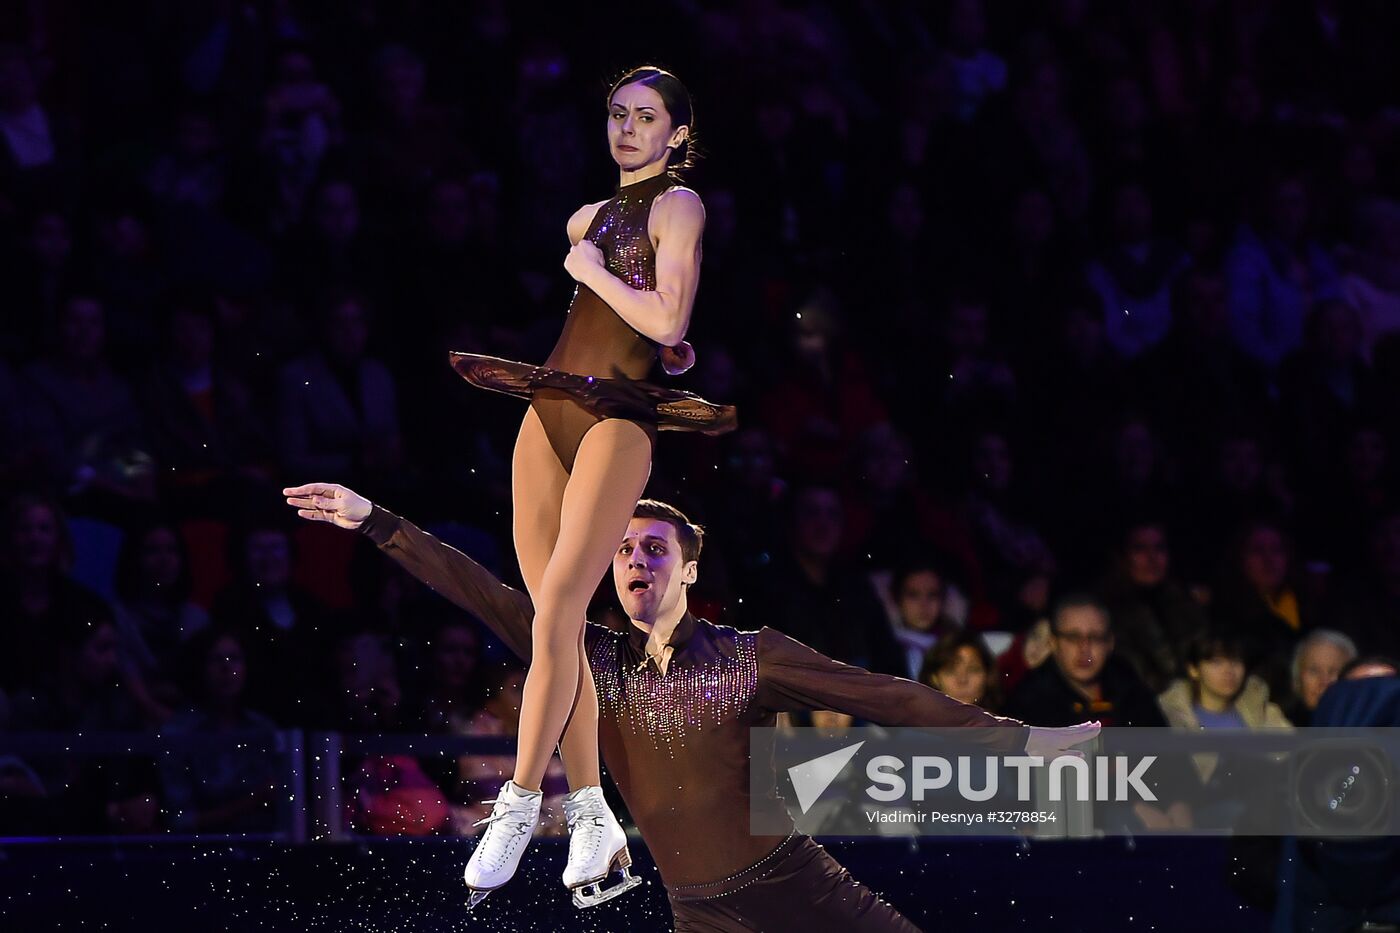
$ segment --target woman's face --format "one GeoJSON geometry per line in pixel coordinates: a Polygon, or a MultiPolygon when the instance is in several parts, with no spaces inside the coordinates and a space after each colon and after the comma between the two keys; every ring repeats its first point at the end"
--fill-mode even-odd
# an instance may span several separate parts
{"type": "Polygon", "coordinates": [[[1128,535],[1125,552],[1127,573],[1130,580],[1137,587],[1154,587],[1163,583],[1167,578],[1170,567],[1170,555],[1165,534],[1161,528],[1151,525],[1136,528],[1128,535]]]}
{"type": "Polygon", "coordinates": [[[56,567],[59,559],[60,531],[57,516],[47,506],[36,504],[26,509],[13,527],[10,545],[14,562],[19,568],[32,571],[47,571],[56,567]]]}
{"type": "Polygon", "coordinates": [[[1276,592],[1286,584],[1288,570],[1288,558],[1286,546],[1281,534],[1276,528],[1260,527],[1250,533],[1245,543],[1242,561],[1243,574],[1250,585],[1261,592],[1270,593],[1276,592]]]}
{"type": "Polygon", "coordinates": [[[957,650],[950,664],[936,673],[939,688],[950,697],[964,703],[975,705],[985,694],[989,673],[976,649],[970,646],[964,645],[957,650]]]}
{"type": "Polygon", "coordinates": [[[673,127],[671,117],[659,93],[652,88],[640,83],[632,83],[619,88],[613,96],[609,109],[608,140],[613,159],[623,171],[635,171],[659,162],[664,165],[669,155],[668,149],[679,146],[688,134],[689,127],[673,127]]]}
{"type": "Polygon", "coordinates": [[[77,674],[82,683],[91,687],[101,687],[111,685],[117,681],[120,669],[119,648],[119,638],[116,630],[112,625],[105,623],[98,626],[82,647],[77,659],[77,674]]]}
{"type": "Polygon", "coordinates": [[[935,627],[943,606],[944,596],[943,584],[937,573],[932,570],[923,570],[911,574],[905,579],[898,595],[898,610],[904,623],[908,628],[918,631],[930,631],[935,627]]]}
{"type": "Polygon", "coordinates": [[[1195,669],[1202,691],[1226,700],[1233,699],[1239,692],[1243,684],[1246,672],[1242,659],[1229,657],[1217,657],[1201,661],[1195,669]]]}
{"type": "Polygon", "coordinates": [[[179,542],[173,529],[161,527],[152,530],[144,537],[139,554],[139,562],[142,578],[155,589],[171,588],[177,584],[182,567],[179,542]]]}
{"type": "Polygon", "coordinates": [[[242,646],[236,638],[221,637],[214,643],[206,660],[205,673],[205,684],[209,698],[216,702],[229,702],[238,699],[242,694],[246,677],[246,657],[242,646]]]}
{"type": "Polygon", "coordinates": [[[471,629],[459,626],[450,626],[442,629],[438,637],[434,657],[437,678],[443,687],[454,690],[463,690],[474,677],[478,664],[478,646],[476,636],[471,629]]]}
{"type": "Polygon", "coordinates": [[[1307,649],[1300,660],[1299,673],[1299,698],[1306,709],[1311,711],[1316,709],[1321,697],[1328,687],[1338,679],[1342,668],[1349,660],[1347,653],[1337,645],[1326,642],[1319,642],[1307,649]]]}

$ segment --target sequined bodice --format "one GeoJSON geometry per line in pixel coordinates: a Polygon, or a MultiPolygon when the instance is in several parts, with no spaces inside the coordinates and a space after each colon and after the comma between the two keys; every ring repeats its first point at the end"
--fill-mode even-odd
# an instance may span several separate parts
{"type": "MultiPolygon", "coordinates": [[[[642,379],[647,376],[657,355],[657,345],[633,329],[605,302],[589,288],[580,284],[576,289],[562,333],[546,364],[551,367],[585,375],[642,379]]],[[[584,237],[600,248],[608,271],[639,291],[656,289],[655,254],[647,227],[654,198],[677,183],[665,173],[619,188],[617,195],[599,207],[584,237]]]]}
{"type": "MultiPolygon", "coordinates": [[[[638,667],[623,662],[623,637],[600,637],[591,648],[590,663],[595,679],[602,718],[615,718],[620,727],[649,740],[653,748],[673,758],[692,736],[739,720],[753,703],[758,684],[755,632],[736,633],[728,652],[714,651],[710,658],[690,658],[682,664],[672,660],[664,674],[651,662],[638,667]]],[[[710,646],[694,642],[692,648],[698,651],[710,646]]]]}

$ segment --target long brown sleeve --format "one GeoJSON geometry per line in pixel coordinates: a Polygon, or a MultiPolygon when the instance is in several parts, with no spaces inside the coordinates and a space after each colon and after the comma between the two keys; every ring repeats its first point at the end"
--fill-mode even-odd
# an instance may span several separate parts
{"type": "Polygon", "coordinates": [[[359,530],[416,578],[487,625],[517,655],[528,663],[532,653],[531,629],[534,613],[529,596],[504,584],[466,555],[376,504],[359,530]]]}
{"type": "Polygon", "coordinates": [[[769,627],[762,628],[758,638],[758,704],[772,711],[832,710],[885,726],[939,727],[1003,727],[986,733],[986,742],[1005,752],[1024,751],[1030,728],[1018,720],[993,715],[977,707],[959,702],[936,690],[907,679],[872,672],[834,660],[769,627]]]}

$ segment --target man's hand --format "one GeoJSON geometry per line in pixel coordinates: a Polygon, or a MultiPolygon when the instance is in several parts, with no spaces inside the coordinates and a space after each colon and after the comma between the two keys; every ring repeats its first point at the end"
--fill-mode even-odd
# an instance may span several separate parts
{"type": "Polygon", "coordinates": [[[1061,728],[1052,728],[1031,726],[1025,750],[1025,755],[1042,757],[1048,760],[1065,755],[1084,759],[1084,753],[1073,748],[1097,737],[1102,728],[1098,720],[1061,728]]]}
{"type": "Polygon", "coordinates": [[[345,487],[334,484],[308,484],[283,489],[287,503],[297,508],[299,516],[308,520],[329,522],[339,527],[351,530],[357,529],[370,515],[373,503],[345,487]]]}

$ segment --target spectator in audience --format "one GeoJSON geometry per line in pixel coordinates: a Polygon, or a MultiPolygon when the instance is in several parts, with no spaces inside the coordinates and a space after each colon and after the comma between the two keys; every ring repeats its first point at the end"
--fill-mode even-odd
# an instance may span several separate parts
{"type": "MultiPolygon", "coordinates": [[[[1292,725],[1274,701],[1263,679],[1247,674],[1245,644],[1238,636],[1217,630],[1203,632],[1194,637],[1184,652],[1186,677],[1175,680],[1157,699],[1170,726],[1182,729],[1269,729],[1288,728],[1292,725]]],[[[1220,759],[1211,753],[1198,753],[1192,757],[1203,783],[1209,787],[1220,759]]]]}
{"type": "Polygon", "coordinates": [[[1102,589],[1102,598],[1112,621],[1115,654],[1130,664],[1149,690],[1159,694],[1178,672],[1181,652],[1192,637],[1206,626],[1206,613],[1172,576],[1172,554],[1165,525],[1153,518],[1128,525],[1122,536],[1112,572],[1102,589]]]}
{"type": "Polygon", "coordinates": [[[330,690],[327,724],[332,729],[354,733],[398,732],[404,721],[403,692],[397,662],[385,638],[371,627],[363,624],[349,624],[342,627],[329,650],[329,675],[326,682],[330,690]]]}
{"type": "Polygon", "coordinates": [[[981,635],[967,630],[959,630],[942,637],[929,651],[923,660],[918,679],[960,701],[997,713],[1001,705],[1001,695],[996,673],[995,660],[981,635]]]}
{"type": "Polygon", "coordinates": [[[278,400],[278,439],[286,470],[303,475],[352,475],[376,477],[390,476],[403,462],[394,379],[382,363],[368,356],[370,317],[365,300],[349,292],[332,295],[320,311],[320,333],[313,352],[282,367],[278,400]]]}
{"type": "Polygon", "coordinates": [[[929,379],[932,375],[940,383],[946,374],[947,381],[942,393],[954,419],[969,422],[982,414],[1003,412],[1018,399],[1016,374],[993,343],[991,310],[985,297],[971,290],[962,290],[950,298],[943,320],[943,359],[935,358],[929,368],[903,374],[913,378],[923,390],[911,398],[913,384],[901,385],[902,399],[906,404],[920,399],[931,387],[929,379]]]}
{"type": "Polygon", "coordinates": [[[1186,263],[1179,248],[1155,235],[1151,195],[1140,182],[1127,182],[1118,186],[1112,194],[1112,227],[1114,239],[1112,246],[1088,265],[1085,275],[1089,284],[1098,294],[1104,310],[1106,337],[1123,358],[1133,359],[1160,342],[1167,334],[1171,320],[1171,298],[1173,282],[1186,263]]]}
{"type": "MultiPolygon", "coordinates": [[[[12,727],[18,731],[69,732],[80,733],[141,731],[152,722],[144,713],[145,694],[136,678],[122,667],[119,651],[119,634],[110,618],[63,620],[52,635],[55,663],[47,685],[16,700],[12,727]]],[[[46,832],[149,833],[157,825],[159,804],[154,761],[137,755],[73,755],[35,757],[33,763],[44,784],[46,832]]]]}
{"type": "Polygon", "coordinates": [[[1050,660],[1029,673],[1008,699],[1006,714],[1016,717],[1018,711],[1055,723],[1068,723],[1090,717],[1108,726],[1161,726],[1166,724],[1152,694],[1127,663],[1115,656],[1116,641],[1107,609],[1092,597],[1070,594],[1059,600],[1051,620],[1052,650],[1050,660]]]}
{"type": "Polygon", "coordinates": [[[1260,224],[1241,226],[1227,263],[1231,328],[1239,347],[1270,372],[1276,371],[1287,354],[1301,346],[1305,312],[1316,302],[1340,297],[1340,284],[1334,259],[1312,234],[1309,192],[1302,175],[1280,170],[1267,183],[1260,224]]]}
{"type": "Polygon", "coordinates": [[[154,158],[145,176],[145,186],[152,196],[164,204],[187,206],[205,211],[218,211],[222,206],[229,179],[230,161],[216,113],[198,102],[181,107],[175,117],[169,142],[154,158]]]}
{"type": "Polygon", "coordinates": [[[970,486],[963,503],[964,519],[972,535],[987,597],[1002,612],[1007,612],[1015,601],[1023,583],[1032,576],[1052,573],[1055,559],[1039,530],[1031,522],[1030,497],[1016,479],[1010,440],[1005,432],[989,427],[974,438],[970,453],[970,486]]]}
{"type": "Polygon", "coordinates": [[[0,355],[15,359],[32,358],[55,343],[54,325],[62,301],[75,285],[75,252],[71,222],[64,212],[50,205],[36,209],[29,223],[28,234],[12,257],[0,258],[0,265],[9,283],[11,308],[6,320],[0,326],[0,355]]]}
{"type": "Polygon", "coordinates": [[[439,613],[428,633],[425,646],[425,669],[416,680],[422,681],[422,696],[410,714],[414,727],[430,734],[460,732],[480,708],[483,696],[482,683],[480,636],[475,626],[459,615],[447,615],[439,613]]]}
{"type": "Polygon", "coordinates": [[[1212,449],[1201,454],[1213,454],[1213,458],[1203,460],[1202,469],[1205,475],[1193,497],[1196,503],[1182,552],[1191,558],[1183,572],[1192,579],[1206,579],[1227,561],[1230,538],[1243,526],[1261,516],[1287,516],[1294,500],[1291,488],[1282,475],[1282,466],[1273,456],[1262,434],[1247,425],[1239,425],[1226,432],[1212,449]]]}
{"type": "Polygon", "coordinates": [[[343,140],[342,104],[330,86],[321,79],[309,50],[297,43],[289,43],[276,53],[273,78],[264,96],[263,117],[258,149],[258,194],[262,216],[257,219],[272,234],[282,236],[300,221],[310,199],[312,188],[327,154],[343,140]]]}
{"type": "Polygon", "coordinates": [[[56,643],[59,633],[84,625],[95,625],[112,620],[111,610],[101,597],[72,578],[73,545],[64,513],[52,499],[23,493],[6,503],[0,549],[0,631],[5,649],[0,651],[0,689],[32,691],[44,687],[56,672],[56,643]]]}
{"type": "Polygon", "coordinates": [[[76,180],[72,171],[76,142],[66,114],[56,113],[40,100],[37,70],[33,55],[18,43],[7,41],[0,45],[0,190],[26,193],[36,199],[67,193],[76,180]]]}
{"type": "Polygon", "coordinates": [[[55,352],[24,370],[24,409],[26,423],[45,459],[46,479],[72,496],[86,490],[127,499],[152,497],[154,473],[140,413],[129,385],[105,360],[106,314],[101,300],[79,293],[66,299],[60,312],[55,352]]]}
{"type": "Polygon", "coordinates": [[[1219,624],[1243,640],[1246,648],[1250,671],[1262,677],[1274,696],[1285,696],[1288,688],[1288,662],[1300,633],[1307,627],[1294,578],[1292,546],[1281,527],[1271,521],[1253,521],[1236,533],[1225,577],[1217,591],[1213,607],[1219,624]]]}
{"type": "Polygon", "coordinates": [[[1005,61],[985,46],[987,29],[983,0],[956,0],[950,6],[948,15],[949,53],[953,74],[954,114],[959,121],[966,123],[974,119],[987,98],[1004,90],[1008,79],[1008,70],[1005,61]]]}
{"type": "Polygon", "coordinates": [[[163,469],[160,475],[167,496],[192,511],[210,500],[202,494],[210,482],[224,481],[232,474],[251,482],[268,477],[269,439],[254,408],[250,391],[217,357],[215,312],[212,301],[198,295],[177,295],[166,320],[164,351],[145,384],[143,403],[155,451],[163,469]]]}
{"type": "Polygon", "coordinates": [[[1196,264],[1184,270],[1173,284],[1171,294],[1171,325],[1165,338],[1140,358],[1132,370],[1133,393],[1159,427],[1169,446],[1190,451],[1203,439],[1211,439],[1239,424],[1256,425],[1269,405],[1267,387],[1258,364],[1235,344],[1231,338],[1226,279],[1216,267],[1196,264]],[[1191,373],[1191,379],[1181,379],[1182,373],[1191,373]]]}
{"type": "Polygon", "coordinates": [[[1365,565],[1355,570],[1349,579],[1340,580],[1333,598],[1333,608],[1325,615],[1337,628],[1353,638],[1362,653],[1376,652],[1393,656],[1400,655],[1400,510],[1392,508],[1373,520],[1369,536],[1369,553],[1365,565]]]}
{"type": "Polygon", "coordinates": [[[1330,685],[1338,680],[1342,671],[1358,654],[1355,644],[1348,636],[1331,629],[1320,628],[1312,631],[1296,644],[1291,665],[1292,683],[1291,701],[1286,710],[1287,718],[1295,725],[1301,727],[1309,726],[1313,715],[1323,694],[1330,685]]]}
{"type": "Polygon", "coordinates": [[[740,609],[743,626],[780,625],[788,635],[843,662],[879,672],[900,675],[908,671],[870,583],[857,566],[840,561],[838,554],[844,518],[840,499],[832,488],[811,484],[792,493],[788,520],[789,538],[785,551],[776,556],[762,589],[740,609]]]}
{"type": "Polygon", "coordinates": [[[182,646],[209,623],[206,611],[190,599],[192,585],[188,553],[177,526],[159,517],[129,531],[123,542],[117,561],[115,620],[121,636],[124,659],[148,682],[154,696],[167,708],[174,703],[179,676],[176,669],[182,646]]]}
{"type": "Polygon", "coordinates": [[[866,426],[886,420],[885,411],[867,377],[863,360],[841,340],[844,327],[841,306],[831,290],[820,289],[797,310],[791,325],[792,353],[788,359],[777,361],[784,373],[759,405],[759,420],[769,429],[780,446],[785,462],[798,466],[813,480],[827,482],[835,480],[848,450],[866,426]]]}
{"type": "Polygon", "coordinates": [[[896,611],[892,624],[895,638],[903,652],[908,666],[907,674],[900,673],[913,679],[920,679],[926,656],[939,639],[962,627],[945,612],[948,585],[948,575],[938,563],[928,560],[912,560],[906,562],[894,572],[890,580],[889,592],[896,611]]]}
{"type": "Polygon", "coordinates": [[[272,832],[276,827],[278,790],[282,783],[277,771],[277,759],[271,748],[275,726],[269,719],[247,707],[248,661],[243,635],[234,630],[214,627],[201,630],[187,646],[192,707],[177,714],[161,728],[161,734],[168,737],[190,736],[197,739],[225,736],[229,746],[218,748],[201,747],[189,753],[173,752],[161,758],[160,771],[164,805],[170,829],[186,833],[243,833],[272,832]],[[268,749],[241,748],[243,742],[257,743],[246,734],[261,732],[268,749]]]}
{"type": "Polygon", "coordinates": [[[253,520],[231,538],[230,563],[235,569],[235,580],[216,598],[210,617],[222,627],[243,631],[252,674],[249,686],[249,702],[282,725],[305,723],[308,714],[306,691],[315,687],[304,675],[304,662],[309,658],[325,657],[328,628],[325,608],[292,580],[293,555],[291,538],[283,523],[275,520],[261,521],[253,520]]]}
{"type": "Polygon", "coordinates": [[[313,306],[320,296],[333,289],[351,289],[376,298],[385,294],[385,273],[382,266],[385,249],[364,229],[359,191],[350,180],[341,176],[332,176],[319,183],[303,226],[293,237],[286,252],[281,278],[283,290],[302,306],[313,306]]]}
{"type": "MultiPolygon", "coordinates": [[[[1114,656],[1115,641],[1107,609],[1091,596],[1068,594],[1059,601],[1052,616],[1052,658],[1028,673],[1008,698],[1004,714],[1016,717],[1020,714],[1037,716],[1048,722],[1069,723],[1091,717],[1106,726],[1164,727],[1167,723],[1152,693],[1134,673],[1132,667],[1114,656]]],[[[1168,830],[1192,826],[1190,807],[1186,801],[1173,799],[1158,806],[1140,802],[1132,806],[1132,815],[1120,814],[1114,819],[1134,819],[1141,829],[1168,830]]]]}
{"type": "Polygon", "coordinates": [[[946,508],[940,508],[918,481],[913,450],[908,438],[887,422],[870,426],[859,438],[843,502],[845,516],[844,555],[867,566],[884,569],[897,565],[906,554],[923,550],[938,549],[956,552],[966,566],[977,561],[965,532],[946,508]]]}
{"type": "Polygon", "coordinates": [[[1369,411],[1376,390],[1374,377],[1362,354],[1360,321],[1355,309],[1337,299],[1318,303],[1307,317],[1305,347],[1285,360],[1280,376],[1280,406],[1288,439],[1296,447],[1292,455],[1314,484],[1324,478],[1337,450],[1345,445],[1345,433],[1361,414],[1369,411]]]}
{"type": "Polygon", "coordinates": [[[1307,496],[1299,510],[1300,539],[1308,548],[1308,555],[1331,571],[1348,571],[1363,564],[1367,556],[1367,530],[1376,515],[1386,515],[1396,504],[1396,487],[1391,455],[1391,444],[1378,418],[1360,419],[1348,433],[1342,451],[1333,451],[1321,474],[1313,477],[1306,490],[1307,496]]]}
{"type": "Polygon", "coordinates": [[[1360,319],[1362,349],[1365,359],[1370,360],[1377,342],[1386,335],[1400,331],[1400,202],[1390,198],[1373,198],[1362,204],[1356,211],[1358,248],[1352,256],[1349,269],[1342,279],[1341,292],[1346,304],[1355,309],[1360,319]]]}

